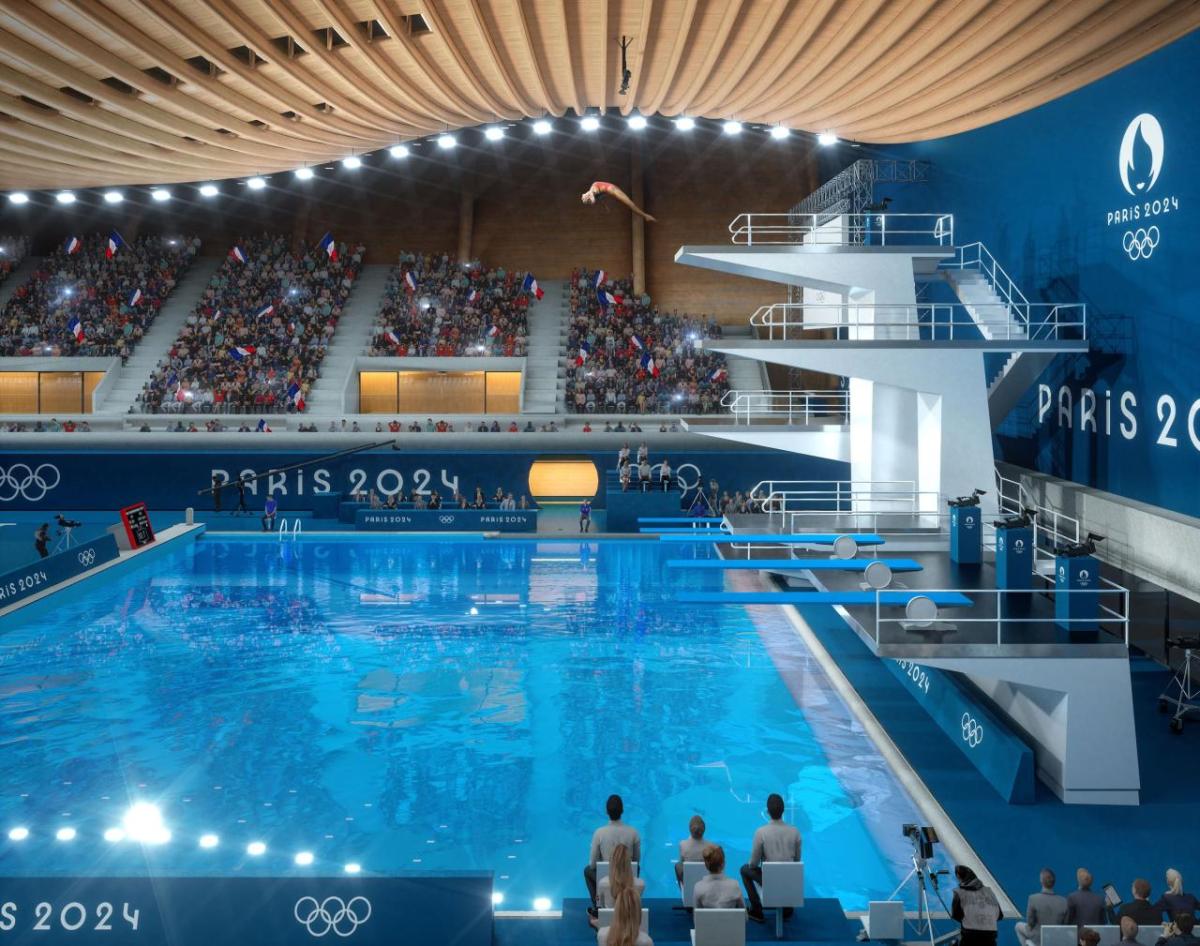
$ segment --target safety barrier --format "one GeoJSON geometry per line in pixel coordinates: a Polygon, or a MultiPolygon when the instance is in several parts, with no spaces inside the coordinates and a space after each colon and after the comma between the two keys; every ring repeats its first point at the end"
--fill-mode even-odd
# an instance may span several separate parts
{"type": "Polygon", "coordinates": [[[926,213],[865,214],[741,213],[728,226],[732,243],[740,245],[766,245],[777,244],[821,246],[954,246],[954,220],[952,214],[926,213]]]}
{"type": "Polygon", "coordinates": [[[815,390],[732,390],[725,393],[720,403],[729,409],[736,423],[751,424],[755,418],[786,419],[787,425],[838,424],[849,423],[849,393],[845,391],[815,390]]]}

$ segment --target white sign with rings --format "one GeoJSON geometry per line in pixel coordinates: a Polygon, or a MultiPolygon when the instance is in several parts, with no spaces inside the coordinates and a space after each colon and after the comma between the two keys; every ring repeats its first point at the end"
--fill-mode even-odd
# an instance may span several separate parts
{"type": "Polygon", "coordinates": [[[320,938],[331,932],[342,939],[351,936],[360,926],[369,920],[372,910],[369,900],[362,896],[355,896],[347,902],[336,896],[328,897],[321,901],[311,896],[304,896],[297,901],[294,908],[295,919],[315,938],[320,938]]]}
{"type": "Polygon", "coordinates": [[[90,566],[95,563],[96,554],[94,549],[89,548],[78,553],[77,557],[80,564],[86,567],[90,566]]]}
{"type": "Polygon", "coordinates": [[[32,502],[37,502],[43,499],[49,491],[57,487],[61,481],[61,475],[57,467],[51,464],[43,463],[35,467],[22,463],[14,463],[8,468],[0,467],[0,502],[11,502],[19,498],[32,502]]]}
{"type": "Polygon", "coordinates": [[[974,748],[978,746],[983,740],[983,726],[968,713],[964,712],[961,719],[962,737],[969,747],[974,748]]]}

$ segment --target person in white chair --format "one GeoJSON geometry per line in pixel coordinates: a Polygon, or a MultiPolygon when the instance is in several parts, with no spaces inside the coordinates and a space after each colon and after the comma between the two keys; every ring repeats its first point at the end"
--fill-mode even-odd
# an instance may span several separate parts
{"type": "Polygon", "coordinates": [[[689,837],[679,842],[679,859],[674,866],[678,883],[683,884],[683,870],[682,863],[687,862],[700,862],[704,860],[704,849],[710,845],[704,837],[706,826],[704,820],[699,815],[693,815],[689,822],[689,837]]]}
{"type": "Polygon", "coordinates": [[[738,882],[724,874],[725,856],[723,849],[719,845],[709,844],[704,849],[703,859],[708,871],[707,875],[696,882],[693,894],[693,903],[696,908],[721,908],[728,909],[745,907],[738,882]]]}
{"type": "Polygon", "coordinates": [[[642,912],[640,896],[634,888],[628,887],[621,890],[615,900],[613,920],[610,926],[599,928],[597,935],[597,946],[653,946],[653,941],[647,933],[641,930],[641,918],[642,912]]]}
{"type": "MultiPolygon", "coordinates": [[[[597,887],[597,903],[600,908],[614,908],[616,899],[622,889],[633,887],[640,896],[644,893],[645,880],[634,875],[629,847],[619,843],[612,851],[608,861],[609,867],[608,875],[598,880],[597,887]]],[[[598,927],[598,919],[588,918],[593,927],[598,927]]]]}
{"type": "MultiPolygon", "coordinates": [[[[762,882],[762,862],[767,861],[799,861],[801,857],[801,838],[798,829],[782,820],[785,809],[784,800],[778,793],[772,793],[767,800],[767,810],[771,820],[766,824],[758,828],[754,834],[750,861],[741,867],[740,873],[746,890],[748,903],[747,912],[750,919],[759,923],[765,922],[761,900],[756,884],[762,882]]],[[[793,913],[792,908],[786,908],[783,914],[786,919],[793,913]]]]}
{"type": "Polygon", "coordinates": [[[594,918],[598,915],[596,910],[597,894],[596,864],[600,861],[610,861],[614,849],[619,845],[624,845],[630,850],[630,860],[640,862],[640,836],[636,830],[622,822],[623,802],[619,795],[614,794],[609,796],[606,802],[606,811],[610,820],[607,824],[595,830],[591,841],[589,863],[584,869],[584,877],[592,904],[588,911],[589,915],[594,918]]]}

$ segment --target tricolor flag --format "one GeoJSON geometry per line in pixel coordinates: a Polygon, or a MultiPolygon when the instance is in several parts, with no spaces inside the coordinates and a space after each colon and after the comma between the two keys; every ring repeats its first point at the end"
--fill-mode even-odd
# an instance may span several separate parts
{"type": "Polygon", "coordinates": [[[112,259],[120,248],[125,245],[124,241],[117,231],[113,230],[109,235],[106,250],[106,258],[112,259]]]}
{"type": "Polygon", "coordinates": [[[324,250],[331,261],[335,261],[339,258],[336,244],[332,236],[331,232],[327,232],[322,238],[318,245],[320,249],[324,250]]]}
{"type": "Polygon", "coordinates": [[[242,263],[247,262],[247,255],[245,250],[239,245],[234,245],[230,251],[229,256],[242,263]]]}
{"type": "Polygon", "coordinates": [[[404,281],[409,291],[415,293],[417,290],[417,281],[413,272],[410,270],[405,273],[404,277],[404,281]]]}
{"type": "Polygon", "coordinates": [[[133,292],[130,297],[128,304],[131,308],[138,305],[142,298],[142,292],[140,288],[136,288],[133,292]]]}
{"type": "Polygon", "coordinates": [[[603,269],[597,271],[593,286],[598,289],[606,283],[607,279],[607,274],[603,269]]]}
{"type": "Polygon", "coordinates": [[[262,318],[267,317],[273,314],[275,310],[273,305],[269,304],[255,314],[255,318],[262,318]]]}
{"type": "Polygon", "coordinates": [[[492,324],[489,328],[487,333],[489,337],[497,337],[500,331],[497,325],[492,324]]]}
{"type": "Polygon", "coordinates": [[[82,245],[81,241],[76,236],[71,236],[66,241],[64,246],[65,252],[69,255],[76,253],[81,249],[82,245]]]}
{"type": "Polygon", "coordinates": [[[644,345],[640,337],[635,334],[630,337],[630,344],[638,350],[644,350],[644,345]]]}
{"type": "Polygon", "coordinates": [[[472,288],[467,295],[466,303],[474,303],[480,298],[480,291],[476,288],[472,288]]]}
{"type": "Polygon", "coordinates": [[[78,317],[72,317],[68,323],[68,328],[79,343],[83,343],[85,335],[83,326],[78,317]]]}
{"type": "Polygon", "coordinates": [[[716,382],[724,380],[727,375],[726,369],[723,367],[719,367],[710,374],[710,380],[716,382]]]}
{"type": "Polygon", "coordinates": [[[394,331],[389,329],[385,334],[385,338],[395,346],[400,347],[402,343],[398,335],[394,331]]]}
{"type": "Polygon", "coordinates": [[[598,300],[601,306],[621,305],[623,301],[623,297],[612,293],[604,289],[599,289],[597,293],[598,300]]]}
{"type": "Polygon", "coordinates": [[[230,356],[236,361],[241,362],[247,357],[256,354],[256,346],[235,346],[229,350],[230,356]]]}
{"type": "Polygon", "coordinates": [[[592,350],[590,344],[585,341],[581,341],[579,347],[579,351],[575,360],[577,366],[582,366],[590,355],[592,350]]]}
{"type": "Polygon", "coordinates": [[[287,395],[289,399],[295,406],[298,411],[303,411],[305,406],[304,400],[300,385],[294,381],[288,387],[287,395]]]}
{"type": "Polygon", "coordinates": [[[649,373],[653,377],[659,377],[659,370],[653,358],[648,351],[643,354],[640,362],[642,369],[649,373]]]}
{"type": "Polygon", "coordinates": [[[536,280],[531,273],[527,273],[522,286],[522,291],[527,294],[533,294],[539,300],[544,296],[544,292],[539,286],[536,280]]]}

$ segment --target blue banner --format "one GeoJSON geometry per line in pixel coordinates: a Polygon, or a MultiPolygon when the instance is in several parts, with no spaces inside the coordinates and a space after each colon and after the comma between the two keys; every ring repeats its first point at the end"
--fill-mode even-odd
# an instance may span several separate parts
{"type": "Polygon", "coordinates": [[[257,946],[281,946],[318,940],[336,942],[347,940],[358,946],[392,946],[399,943],[454,943],[463,946],[491,946],[492,936],[491,874],[471,876],[262,878],[238,877],[206,878],[0,878],[0,941],[18,946],[32,943],[133,944],[184,946],[213,946],[217,944],[253,944],[257,946]]]}
{"type": "Polygon", "coordinates": [[[114,537],[109,533],[96,539],[75,546],[9,572],[0,576],[0,607],[7,607],[46,590],[56,584],[87,572],[118,558],[118,549],[114,537]]]}
{"type": "Polygon", "coordinates": [[[359,531],[434,532],[480,531],[499,532],[537,532],[537,510],[463,509],[459,508],[432,510],[402,509],[367,509],[358,509],[355,515],[355,529],[359,531]]]}

